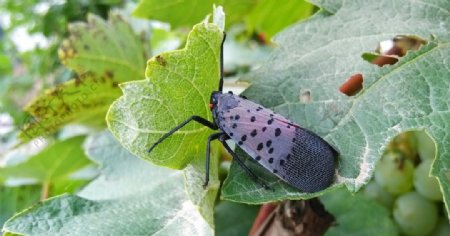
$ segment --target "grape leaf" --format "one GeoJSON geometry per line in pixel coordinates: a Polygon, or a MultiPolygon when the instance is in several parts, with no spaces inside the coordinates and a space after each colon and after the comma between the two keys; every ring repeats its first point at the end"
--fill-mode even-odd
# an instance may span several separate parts
{"type": "Polygon", "coordinates": [[[198,155],[204,155],[207,137],[211,132],[208,128],[195,122],[175,133],[154,149],[150,154],[147,149],[163,135],[191,116],[196,115],[212,120],[211,112],[207,106],[212,91],[217,90],[219,78],[219,65],[220,47],[224,33],[215,24],[207,23],[200,23],[193,28],[188,37],[185,49],[163,53],[149,60],[146,72],[147,80],[129,82],[119,85],[125,94],[112,104],[106,118],[109,127],[113,134],[121,143],[124,147],[137,156],[156,164],[178,169],[183,168],[198,155]]]}
{"type": "Polygon", "coordinates": [[[172,27],[177,28],[183,26],[191,26],[204,19],[206,15],[210,13],[214,5],[221,5],[227,13],[227,25],[230,25],[242,19],[245,14],[256,4],[257,0],[213,0],[201,1],[179,0],[168,0],[164,1],[152,0],[141,0],[133,13],[134,16],[139,17],[153,19],[170,23],[172,27]]]}
{"type": "MultiPolygon", "coordinates": [[[[101,175],[87,186],[77,195],[62,195],[40,203],[18,214],[5,223],[3,231],[29,235],[45,235],[64,234],[89,235],[213,235],[212,216],[212,207],[208,211],[211,218],[207,219],[197,209],[214,204],[214,199],[207,198],[197,199],[201,195],[193,196],[188,194],[185,190],[185,176],[195,176],[202,173],[192,173],[192,169],[181,171],[171,170],[150,165],[132,155],[127,151],[106,131],[92,136],[87,140],[86,145],[88,156],[101,165],[101,175]]],[[[210,192],[210,190],[203,190],[203,192],[210,192]]]]}
{"type": "Polygon", "coordinates": [[[323,203],[325,207],[335,218],[336,222],[325,234],[330,236],[337,235],[398,235],[398,230],[390,215],[389,210],[376,202],[366,198],[360,194],[352,195],[346,190],[341,188],[336,191],[324,195],[320,197],[321,202],[323,203]]]}
{"type": "Polygon", "coordinates": [[[21,135],[22,140],[29,140],[35,137],[51,134],[64,125],[70,123],[83,123],[102,128],[105,124],[104,117],[111,103],[121,95],[118,83],[141,78],[145,67],[146,51],[140,39],[126,22],[118,14],[111,14],[108,22],[93,15],[88,15],[87,23],[75,23],[70,25],[69,30],[71,35],[63,42],[59,51],[60,58],[65,65],[74,70],[78,74],[76,78],[50,89],[27,105],[25,110],[33,116],[25,122],[21,135]]]}
{"type": "MultiPolygon", "coordinates": [[[[438,154],[433,166],[432,175],[438,177],[447,207],[450,197],[449,159],[450,153],[449,124],[450,70],[448,66],[450,52],[449,45],[450,34],[446,27],[450,22],[448,11],[450,5],[448,1],[429,0],[420,2],[402,1],[344,1],[316,0],[315,3],[323,9],[308,20],[293,26],[277,35],[275,40],[279,46],[274,52],[268,62],[245,78],[253,83],[244,93],[249,99],[271,108],[325,138],[340,152],[337,178],[333,188],[345,183],[349,190],[356,191],[366,184],[372,176],[375,165],[389,141],[402,131],[413,130],[426,130],[436,141],[438,154]],[[391,66],[378,67],[363,60],[361,54],[374,50],[380,41],[394,38],[397,35],[414,35],[428,40],[427,44],[416,51],[411,51],[397,63],[391,66]],[[355,96],[349,97],[339,92],[338,87],[355,73],[362,73],[364,78],[363,90],[355,96]]],[[[268,178],[269,182],[276,190],[273,194],[263,190],[245,175],[234,163],[224,184],[222,195],[224,199],[255,204],[275,200],[309,198],[323,193],[309,194],[301,193],[275,178],[268,178]]],[[[261,172],[263,179],[268,175],[267,171],[258,166],[254,166],[255,172],[261,172]]]]}
{"type": "Polygon", "coordinates": [[[147,80],[128,82],[121,85],[124,95],[112,104],[106,118],[109,128],[122,145],[137,156],[152,163],[178,169],[185,167],[186,189],[194,204],[203,206],[198,209],[208,222],[212,225],[213,204],[220,184],[218,178],[218,155],[217,146],[214,145],[211,151],[210,182],[206,192],[202,187],[205,176],[204,160],[207,137],[211,132],[208,128],[198,124],[190,124],[170,137],[158,146],[149,154],[147,149],[164,134],[189,117],[195,114],[211,120],[211,114],[206,105],[209,101],[210,92],[217,88],[217,84],[220,73],[219,66],[220,47],[224,33],[214,24],[202,23],[195,26],[189,35],[185,49],[163,53],[149,60],[146,72],[147,80]],[[215,77],[217,83],[210,83],[215,77]]]}

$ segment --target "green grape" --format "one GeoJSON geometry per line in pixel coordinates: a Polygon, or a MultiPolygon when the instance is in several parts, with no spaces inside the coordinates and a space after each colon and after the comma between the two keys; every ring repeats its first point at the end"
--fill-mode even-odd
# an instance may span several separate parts
{"type": "Polygon", "coordinates": [[[401,196],[395,201],[393,213],[395,220],[399,226],[402,232],[408,235],[426,235],[430,233],[436,225],[438,217],[438,211],[436,205],[432,202],[423,197],[415,192],[411,192],[401,196]]]}
{"type": "Polygon", "coordinates": [[[375,181],[388,192],[394,195],[398,195],[407,192],[411,190],[413,185],[413,180],[414,166],[412,162],[408,159],[403,158],[402,154],[398,152],[389,152],[384,155],[377,165],[375,169],[375,181]]]}
{"type": "Polygon", "coordinates": [[[442,193],[441,193],[438,181],[435,177],[429,177],[430,170],[433,160],[434,159],[427,159],[418,165],[414,173],[414,186],[417,192],[423,196],[431,200],[442,200],[442,193]]]}
{"type": "Polygon", "coordinates": [[[422,131],[416,131],[415,134],[417,142],[417,150],[421,160],[423,161],[427,159],[434,159],[435,157],[436,149],[434,141],[432,139],[426,132],[422,131]]]}
{"type": "Polygon", "coordinates": [[[393,205],[395,198],[389,193],[380,186],[374,181],[372,181],[365,187],[364,192],[365,196],[376,201],[390,209],[393,205]]]}
{"type": "Polygon", "coordinates": [[[449,222],[447,218],[443,218],[441,217],[438,222],[437,226],[435,227],[433,231],[430,235],[437,236],[446,236],[450,235],[450,226],[449,222]]]}

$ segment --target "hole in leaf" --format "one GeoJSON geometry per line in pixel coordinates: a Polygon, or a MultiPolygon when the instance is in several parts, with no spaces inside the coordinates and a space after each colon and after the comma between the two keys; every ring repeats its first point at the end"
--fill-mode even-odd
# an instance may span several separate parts
{"type": "Polygon", "coordinates": [[[392,65],[399,61],[399,57],[405,56],[408,50],[416,50],[420,48],[420,46],[426,43],[426,41],[418,37],[414,36],[403,35],[399,35],[390,40],[381,41],[378,46],[375,52],[364,53],[362,56],[363,59],[373,64],[375,64],[381,67],[385,65],[392,65]]]}
{"type": "Polygon", "coordinates": [[[415,192],[425,198],[432,201],[442,201],[442,194],[437,179],[429,175],[436,152],[436,145],[432,138],[424,131],[410,131],[399,134],[391,140],[376,166],[373,180],[365,187],[364,192],[365,196],[376,201],[389,208],[393,207],[396,196],[415,192]]]}
{"type": "Polygon", "coordinates": [[[348,96],[352,96],[358,93],[364,87],[362,86],[363,80],[363,75],[359,73],[351,76],[350,76],[348,80],[342,84],[339,88],[340,91],[348,96]]]}
{"type": "Polygon", "coordinates": [[[300,94],[299,99],[301,103],[309,103],[313,100],[312,99],[311,95],[310,90],[302,90],[304,89],[300,90],[300,94]]]}
{"type": "Polygon", "coordinates": [[[397,152],[402,154],[402,156],[416,164],[420,162],[420,159],[418,155],[417,148],[417,139],[414,131],[409,131],[408,132],[404,132],[400,134],[393,138],[391,142],[387,145],[386,153],[393,152],[397,152]]]}

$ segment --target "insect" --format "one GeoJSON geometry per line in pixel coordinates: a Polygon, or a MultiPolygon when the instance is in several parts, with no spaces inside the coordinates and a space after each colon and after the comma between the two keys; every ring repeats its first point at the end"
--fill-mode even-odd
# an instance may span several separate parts
{"type": "Polygon", "coordinates": [[[241,148],[262,166],[287,183],[303,192],[317,192],[330,186],[333,181],[335,170],[335,160],[338,155],[337,151],[319,136],[308,130],[290,121],[284,117],[260,105],[231,93],[222,93],[223,83],[223,45],[225,38],[225,33],[221,47],[220,76],[219,89],[211,94],[209,107],[213,116],[213,122],[196,115],[192,116],[164,135],[148,149],[149,153],[161,142],[190,122],[195,121],[214,130],[220,130],[208,137],[206,155],[206,173],[204,187],[209,183],[210,143],[217,138],[234,159],[252,179],[264,187],[270,189],[268,185],[252,172],[226,142],[230,138],[241,148]]]}

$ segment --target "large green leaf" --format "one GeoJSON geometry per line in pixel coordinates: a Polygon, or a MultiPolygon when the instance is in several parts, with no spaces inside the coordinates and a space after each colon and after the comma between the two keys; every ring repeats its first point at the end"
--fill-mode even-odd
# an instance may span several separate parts
{"type": "Polygon", "coordinates": [[[140,39],[131,28],[119,15],[111,14],[109,22],[93,15],[88,15],[87,23],[75,23],[70,25],[70,37],[63,42],[59,51],[59,55],[63,63],[78,74],[76,78],[48,90],[29,104],[24,109],[33,116],[25,126],[20,136],[26,140],[36,137],[53,133],[62,126],[69,123],[82,123],[101,127],[105,125],[104,117],[111,103],[121,95],[118,83],[131,80],[140,79],[144,75],[145,61],[147,57],[145,49],[140,39]]]}
{"type": "Polygon", "coordinates": [[[147,149],[164,134],[189,117],[195,114],[211,120],[211,114],[207,106],[211,92],[217,88],[219,76],[219,65],[220,47],[224,33],[214,24],[202,23],[195,26],[188,37],[185,49],[163,53],[149,60],[147,65],[146,76],[149,79],[121,84],[124,95],[112,104],[107,116],[108,125],[113,134],[126,149],[143,159],[159,165],[175,168],[185,168],[186,182],[186,189],[193,203],[202,207],[198,208],[212,226],[213,204],[219,187],[217,157],[218,153],[214,147],[211,154],[212,162],[210,168],[210,182],[206,192],[202,187],[205,176],[204,158],[207,136],[212,132],[207,128],[198,124],[190,124],[160,144],[149,154],[147,149]],[[212,79],[217,81],[211,83],[212,79]]]}
{"type": "Polygon", "coordinates": [[[176,28],[182,26],[191,26],[204,19],[206,15],[210,13],[214,5],[221,5],[227,13],[227,24],[229,25],[238,21],[248,12],[257,1],[255,0],[205,0],[201,1],[183,0],[168,0],[164,1],[156,0],[141,0],[139,4],[136,8],[133,13],[134,16],[158,20],[170,23],[172,27],[176,28]]]}
{"type": "Polygon", "coordinates": [[[213,235],[213,229],[212,208],[207,207],[213,205],[214,198],[203,197],[212,190],[202,190],[200,182],[198,191],[203,191],[203,195],[199,193],[192,195],[186,192],[185,183],[194,182],[193,176],[202,175],[202,172],[195,173],[194,167],[183,171],[171,170],[151,165],[137,158],[124,149],[109,133],[105,132],[90,137],[86,143],[87,152],[90,157],[101,165],[101,175],[92,182],[77,195],[64,195],[50,199],[32,207],[10,219],[4,226],[4,231],[29,235],[53,235],[57,234],[88,235],[213,235]],[[208,213],[208,216],[201,214],[202,210],[208,213]]]}
{"type": "MultiPolygon", "coordinates": [[[[450,141],[449,137],[450,105],[450,70],[447,65],[450,57],[450,31],[446,28],[450,23],[449,11],[450,3],[446,1],[430,0],[418,2],[404,1],[338,1],[325,0],[314,2],[323,9],[307,21],[294,25],[277,36],[276,41],[279,46],[265,65],[261,67],[246,78],[253,83],[244,93],[248,98],[273,109],[305,127],[314,131],[331,143],[340,153],[337,179],[334,186],[345,184],[349,190],[356,191],[368,182],[373,173],[375,165],[389,141],[400,132],[415,129],[425,129],[436,141],[438,153],[431,174],[439,179],[447,207],[450,199],[450,141]],[[416,51],[410,52],[397,63],[391,66],[378,67],[363,60],[361,54],[374,50],[380,41],[390,39],[397,35],[414,35],[428,40],[428,44],[416,51]],[[355,73],[362,73],[364,77],[363,90],[355,96],[349,97],[339,92],[339,86],[355,73]]],[[[274,178],[268,178],[269,183],[275,187],[275,192],[264,191],[246,176],[234,163],[229,176],[225,182],[222,195],[225,199],[244,202],[257,203],[274,200],[307,198],[313,196],[299,192],[274,178]]],[[[264,179],[269,173],[258,166],[254,166],[255,172],[261,172],[264,179]]]]}
{"type": "Polygon", "coordinates": [[[212,91],[217,90],[219,78],[219,65],[220,47],[224,33],[215,24],[207,23],[200,23],[194,27],[188,37],[187,43],[184,49],[163,53],[149,60],[146,72],[147,80],[129,82],[120,85],[125,95],[112,104],[107,116],[108,125],[113,134],[121,143],[128,150],[139,157],[157,164],[174,168],[183,168],[196,156],[205,154],[207,136],[212,132],[206,127],[194,122],[171,136],[149,153],[147,151],[150,146],[165,134],[192,115],[197,115],[212,120],[211,112],[207,106],[212,91]]]}
{"type": "Polygon", "coordinates": [[[330,236],[339,235],[394,235],[392,236],[398,235],[398,230],[390,215],[390,211],[376,202],[365,198],[361,194],[353,195],[353,196],[346,190],[342,188],[338,190],[324,195],[320,198],[325,207],[335,218],[336,222],[325,234],[330,236]]]}

